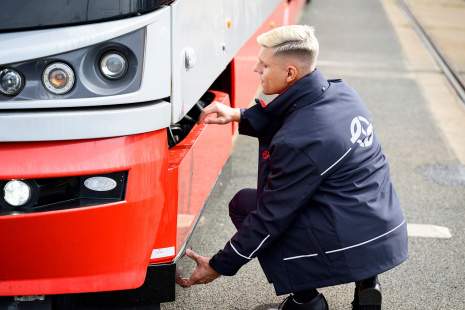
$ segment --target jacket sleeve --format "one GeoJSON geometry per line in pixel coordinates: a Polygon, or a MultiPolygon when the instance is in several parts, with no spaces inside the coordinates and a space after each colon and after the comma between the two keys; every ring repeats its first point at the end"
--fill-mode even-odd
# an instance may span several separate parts
{"type": "Polygon", "coordinates": [[[249,214],[243,223],[241,229],[231,238],[222,251],[218,252],[210,261],[210,266],[222,275],[234,275],[242,266],[265,250],[285,232],[296,216],[305,208],[321,182],[321,176],[311,159],[302,152],[285,142],[276,142],[270,149],[271,170],[268,176],[267,183],[262,194],[258,200],[257,210],[249,214]]]}
{"type": "Polygon", "coordinates": [[[248,109],[241,109],[241,121],[239,124],[239,133],[242,134],[254,137],[258,137],[264,130],[268,125],[271,122],[266,113],[260,104],[256,104],[248,109]]]}

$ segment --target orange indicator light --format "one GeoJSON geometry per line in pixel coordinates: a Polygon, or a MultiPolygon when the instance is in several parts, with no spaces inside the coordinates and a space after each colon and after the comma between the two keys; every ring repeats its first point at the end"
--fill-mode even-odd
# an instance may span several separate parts
{"type": "Polygon", "coordinates": [[[67,75],[65,71],[61,69],[56,69],[51,72],[49,76],[49,80],[52,85],[57,88],[60,88],[64,86],[67,82],[67,75]]]}

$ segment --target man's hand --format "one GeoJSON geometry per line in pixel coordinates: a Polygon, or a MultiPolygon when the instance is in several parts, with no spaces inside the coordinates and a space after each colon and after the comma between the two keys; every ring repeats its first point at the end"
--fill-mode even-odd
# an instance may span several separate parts
{"type": "Polygon", "coordinates": [[[209,263],[210,259],[201,256],[196,254],[191,250],[187,248],[186,255],[195,261],[197,265],[195,270],[189,279],[184,279],[175,281],[181,286],[184,287],[189,287],[193,285],[200,284],[206,284],[211,282],[221,276],[220,274],[210,267],[209,263]]]}
{"type": "Polygon", "coordinates": [[[233,121],[240,122],[241,113],[239,108],[232,108],[230,107],[215,101],[209,105],[204,108],[200,115],[196,124],[200,124],[204,119],[206,124],[227,124],[233,121]],[[205,116],[216,112],[217,116],[205,119],[205,116]]]}
{"type": "Polygon", "coordinates": [[[182,287],[186,287],[186,283],[187,279],[183,278],[179,275],[177,268],[175,271],[175,282],[182,287]]]}

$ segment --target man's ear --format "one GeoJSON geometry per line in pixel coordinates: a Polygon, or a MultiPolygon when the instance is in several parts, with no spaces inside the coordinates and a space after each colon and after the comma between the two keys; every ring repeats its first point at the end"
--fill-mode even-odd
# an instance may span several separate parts
{"type": "Polygon", "coordinates": [[[287,70],[287,75],[286,80],[288,83],[293,82],[294,82],[297,77],[297,68],[294,66],[289,66],[285,69],[287,70]]]}

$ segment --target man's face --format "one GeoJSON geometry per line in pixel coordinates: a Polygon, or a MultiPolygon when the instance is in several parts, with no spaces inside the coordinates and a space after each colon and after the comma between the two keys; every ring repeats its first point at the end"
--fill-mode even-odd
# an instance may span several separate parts
{"type": "Polygon", "coordinates": [[[273,49],[266,47],[261,47],[258,57],[258,61],[253,68],[253,71],[259,74],[261,84],[265,95],[279,94],[285,90],[289,85],[287,81],[287,70],[284,63],[280,62],[279,58],[273,56],[273,49]]]}

